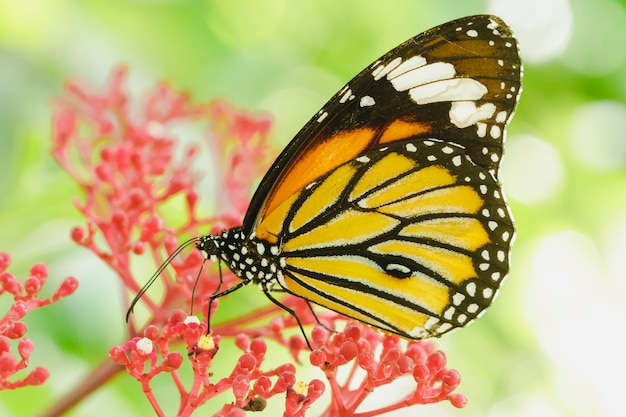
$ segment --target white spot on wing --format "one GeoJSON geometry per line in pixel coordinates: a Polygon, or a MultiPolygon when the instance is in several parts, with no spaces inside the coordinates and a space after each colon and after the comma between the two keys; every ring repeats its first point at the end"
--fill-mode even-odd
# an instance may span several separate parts
{"type": "Polygon", "coordinates": [[[476,123],[477,129],[477,135],[482,138],[486,136],[487,126],[487,124],[486,123],[482,123],[478,122],[480,123],[476,123]]]}
{"type": "Polygon", "coordinates": [[[380,66],[376,68],[373,72],[374,78],[376,80],[378,80],[385,76],[391,71],[397,67],[402,62],[402,58],[401,57],[397,57],[386,65],[387,66],[380,66]]]}
{"type": "Polygon", "coordinates": [[[404,65],[409,63],[413,59],[422,57],[414,57],[403,64],[391,73],[387,77],[391,82],[394,88],[398,91],[403,91],[436,81],[449,79],[453,77],[456,73],[453,65],[448,63],[440,62],[426,65],[422,64],[421,66],[413,68],[404,67],[404,65]],[[408,70],[401,73],[398,71],[403,67],[408,70]]]}
{"type": "Polygon", "coordinates": [[[352,93],[351,89],[347,89],[343,95],[340,99],[339,101],[340,103],[344,103],[349,99],[352,94],[352,93]]]}
{"type": "Polygon", "coordinates": [[[489,24],[488,22],[487,28],[493,30],[497,29],[499,26],[499,24],[497,22],[492,19],[490,19],[489,24]]]}
{"type": "Polygon", "coordinates": [[[459,128],[465,128],[473,125],[482,120],[491,118],[496,110],[495,104],[489,103],[483,103],[480,107],[476,107],[476,103],[472,101],[461,101],[459,102],[452,102],[449,113],[450,121],[459,128]]]}
{"type": "Polygon", "coordinates": [[[474,297],[476,293],[476,284],[473,282],[471,282],[466,285],[466,291],[469,296],[474,297]]]}
{"type": "Polygon", "coordinates": [[[462,101],[477,100],[481,98],[484,94],[488,92],[487,88],[481,83],[471,78],[457,78],[439,81],[417,87],[410,90],[410,95],[414,102],[421,105],[432,103],[450,101],[462,101]]]}
{"type": "Polygon", "coordinates": [[[490,136],[495,139],[497,139],[500,137],[501,133],[501,128],[497,125],[493,125],[490,130],[490,136]]]}
{"type": "Polygon", "coordinates": [[[478,36],[478,32],[475,30],[469,30],[465,33],[470,37],[476,37],[478,36]]]}
{"type": "Polygon", "coordinates": [[[387,78],[392,79],[397,77],[407,72],[426,65],[426,59],[420,56],[413,56],[399,65],[389,72],[387,78]]]}
{"type": "Polygon", "coordinates": [[[362,107],[367,107],[372,106],[375,104],[375,100],[370,96],[363,96],[360,100],[359,105],[362,107]]]}

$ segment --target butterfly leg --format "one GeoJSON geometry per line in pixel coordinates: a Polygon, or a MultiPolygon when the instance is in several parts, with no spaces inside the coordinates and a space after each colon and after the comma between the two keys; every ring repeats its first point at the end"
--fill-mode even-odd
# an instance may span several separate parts
{"type": "Polygon", "coordinates": [[[332,333],[338,333],[338,331],[332,328],[328,327],[325,323],[321,322],[319,318],[315,312],[311,303],[307,300],[306,302],[311,312],[317,323],[328,331],[332,333]]]}
{"type": "Polygon", "coordinates": [[[207,315],[207,334],[211,333],[210,332],[210,323],[213,301],[231,293],[241,288],[250,283],[250,281],[241,281],[236,285],[228,289],[218,293],[211,295],[209,299],[209,303],[207,315]]]}
{"type": "Polygon", "coordinates": [[[263,291],[269,300],[279,307],[284,310],[288,313],[293,317],[294,317],[299,327],[309,349],[313,351],[312,347],[301,322],[295,311],[286,306],[279,301],[274,298],[269,292],[269,290],[263,291]]]}

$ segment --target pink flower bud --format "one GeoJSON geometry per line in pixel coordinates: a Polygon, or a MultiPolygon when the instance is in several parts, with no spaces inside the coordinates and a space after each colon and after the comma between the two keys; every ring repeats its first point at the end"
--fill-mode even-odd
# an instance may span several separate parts
{"type": "Polygon", "coordinates": [[[138,255],[142,255],[145,251],[145,246],[143,242],[133,242],[131,251],[132,249],[133,254],[138,255]]]}
{"type": "Polygon", "coordinates": [[[48,270],[46,265],[42,263],[36,263],[31,267],[30,274],[35,277],[42,279],[44,279],[48,277],[48,270]]]}
{"type": "Polygon", "coordinates": [[[0,355],[11,350],[11,346],[10,339],[2,335],[0,335],[0,355]]]}
{"type": "Polygon", "coordinates": [[[252,390],[253,395],[259,395],[265,397],[269,396],[270,391],[272,386],[272,382],[269,377],[261,375],[256,381],[252,390]]]}
{"type": "Polygon", "coordinates": [[[309,397],[311,401],[313,401],[319,398],[325,391],[325,384],[321,381],[317,379],[313,379],[309,384],[307,394],[309,397]]]}
{"type": "Polygon", "coordinates": [[[413,372],[413,376],[416,382],[418,383],[422,383],[428,380],[429,376],[430,376],[430,372],[429,368],[425,365],[421,364],[419,364],[414,367],[413,372]]]}
{"type": "Polygon", "coordinates": [[[431,373],[434,374],[438,372],[445,367],[446,363],[447,363],[446,358],[444,353],[440,351],[437,351],[428,356],[427,363],[426,363],[431,373]]]}
{"type": "Polygon", "coordinates": [[[78,244],[82,243],[85,237],[85,232],[83,228],[81,227],[76,226],[71,229],[70,236],[72,240],[73,241],[78,244]]]}
{"type": "Polygon", "coordinates": [[[159,338],[160,334],[160,332],[157,326],[153,325],[148,325],[144,330],[143,332],[143,336],[153,341],[155,341],[159,338]]]}
{"type": "Polygon", "coordinates": [[[250,346],[250,352],[256,356],[257,358],[259,357],[263,357],[267,351],[267,346],[266,342],[262,339],[260,338],[256,338],[251,341],[250,346]]]}
{"type": "Polygon", "coordinates": [[[37,367],[27,376],[26,381],[27,385],[34,386],[43,384],[47,380],[49,376],[48,370],[42,367],[37,367]]]}
{"type": "Polygon", "coordinates": [[[236,371],[237,372],[249,373],[253,371],[257,364],[256,358],[252,354],[244,353],[240,358],[237,364],[236,371]]]}
{"type": "Polygon", "coordinates": [[[28,278],[27,278],[24,284],[24,288],[27,294],[30,295],[36,295],[39,291],[41,288],[42,283],[39,278],[35,277],[36,276],[32,276],[28,278]]]}
{"type": "Polygon", "coordinates": [[[342,363],[346,363],[350,361],[356,357],[358,353],[357,347],[355,343],[351,341],[347,341],[342,344],[339,350],[339,358],[342,363]]]}
{"type": "Polygon", "coordinates": [[[168,325],[172,326],[178,323],[181,323],[186,321],[188,317],[195,317],[193,316],[188,316],[188,315],[185,311],[178,309],[173,311],[168,320],[168,325]]]}
{"type": "Polygon", "coordinates": [[[129,360],[127,355],[125,349],[122,348],[118,346],[113,346],[109,351],[109,357],[115,362],[121,365],[125,365],[129,364],[129,360]]]}
{"type": "Polygon", "coordinates": [[[376,361],[374,355],[371,351],[367,350],[368,351],[361,351],[358,356],[358,363],[361,368],[365,370],[369,370],[373,369],[376,364],[376,361]]]}
{"type": "Polygon", "coordinates": [[[318,325],[314,327],[311,333],[311,341],[314,347],[320,347],[324,345],[327,341],[331,333],[323,327],[318,325]]]}
{"type": "Polygon", "coordinates": [[[319,367],[325,366],[327,360],[327,356],[326,355],[323,351],[318,349],[311,352],[309,359],[310,359],[310,363],[314,366],[319,367]]]}
{"type": "Polygon", "coordinates": [[[7,312],[7,317],[12,321],[16,321],[21,319],[28,313],[29,309],[27,303],[21,300],[17,300],[11,307],[8,313],[7,312]]]}
{"type": "Polygon", "coordinates": [[[2,288],[7,292],[15,296],[19,296],[22,291],[22,287],[21,283],[17,280],[13,274],[7,271],[8,272],[3,272],[0,276],[0,283],[2,284],[2,288]]]}
{"type": "Polygon", "coordinates": [[[9,266],[11,262],[11,258],[9,254],[5,252],[0,252],[0,273],[5,271],[9,266]]]}
{"type": "Polygon", "coordinates": [[[249,348],[250,342],[250,337],[243,333],[238,335],[235,338],[235,345],[241,350],[245,352],[247,352],[249,348]]]}
{"type": "Polygon", "coordinates": [[[6,336],[11,339],[15,340],[20,338],[24,336],[25,335],[27,331],[27,325],[21,322],[17,322],[15,323],[14,323],[10,326],[3,332],[5,336],[6,336]]]}
{"type": "Polygon", "coordinates": [[[62,283],[56,293],[56,296],[61,297],[69,296],[75,292],[79,284],[77,279],[73,277],[67,277],[62,283]]]}
{"type": "Polygon", "coordinates": [[[413,366],[413,361],[407,356],[403,356],[398,359],[397,363],[399,371],[403,374],[408,374],[412,372],[413,366]]]}
{"type": "Polygon", "coordinates": [[[345,334],[346,339],[350,340],[354,342],[355,342],[361,339],[361,329],[359,326],[353,325],[348,325],[344,331],[343,333],[345,334]]]}
{"type": "Polygon", "coordinates": [[[5,378],[11,376],[15,372],[17,363],[16,359],[12,355],[8,353],[3,353],[5,354],[0,355],[0,376],[5,378]]]}
{"type": "Polygon", "coordinates": [[[448,394],[455,390],[459,385],[461,381],[460,374],[455,370],[448,370],[445,374],[442,381],[442,393],[448,394]]]}
{"type": "Polygon", "coordinates": [[[386,352],[386,353],[382,359],[381,362],[387,364],[393,364],[397,362],[400,358],[402,354],[401,350],[397,348],[393,348],[386,352]]]}
{"type": "Polygon", "coordinates": [[[238,400],[242,400],[247,394],[249,389],[250,381],[247,376],[239,374],[234,377],[232,384],[232,388],[234,396],[238,400]]]}
{"type": "Polygon", "coordinates": [[[34,344],[30,339],[26,338],[22,338],[18,343],[18,352],[20,356],[23,360],[28,360],[34,350],[34,344]]]}
{"type": "Polygon", "coordinates": [[[464,408],[467,404],[468,401],[466,397],[462,394],[451,394],[449,400],[450,402],[454,407],[459,408],[464,408]]]}
{"type": "Polygon", "coordinates": [[[293,373],[280,373],[272,391],[279,393],[287,391],[287,388],[292,386],[296,383],[296,379],[293,373]]]}
{"type": "Polygon", "coordinates": [[[179,368],[181,365],[183,361],[183,357],[180,353],[176,352],[169,352],[165,359],[165,365],[167,370],[171,371],[179,368]]]}

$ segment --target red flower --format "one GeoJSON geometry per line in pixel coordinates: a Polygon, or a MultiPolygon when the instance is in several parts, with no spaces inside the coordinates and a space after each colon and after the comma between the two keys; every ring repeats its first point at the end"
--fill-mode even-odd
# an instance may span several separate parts
{"type": "MultiPolygon", "coordinates": [[[[170,266],[157,276],[165,291],[157,299],[148,291],[138,304],[150,312],[146,323],[130,318],[129,341],[110,350],[109,357],[140,382],[143,392],[158,415],[165,415],[150,383],[159,374],[169,375],[177,388],[179,403],[178,416],[187,416],[220,393],[231,392],[231,399],[214,415],[243,417],[245,410],[260,411],[271,401],[285,401],[284,416],[302,416],[326,389],[319,379],[306,382],[297,379],[295,363],[299,363],[303,352],[309,352],[295,319],[272,303],[253,313],[211,326],[211,333],[207,335],[207,320],[186,315],[192,305],[200,314],[208,311],[208,298],[219,289],[226,289],[240,281],[229,270],[205,263],[199,251],[183,250],[171,259],[166,258],[186,239],[241,224],[255,180],[267,169],[271,156],[268,139],[272,123],[268,117],[236,109],[224,102],[193,105],[186,96],[161,83],[140,103],[133,102],[124,91],[125,69],[117,69],[104,92],[90,93],[72,82],[65,97],[58,102],[54,125],[53,156],[84,190],[84,201],[74,203],[86,220],[85,226],[75,228],[70,235],[76,243],[90,250],[115,271],[130,294],[137,294],[146,280],[131,267],[139,257],[150,257],[157,267],[168,261],[170,266]],[[233,337],[239,356],[228,375],[212,375],[213,360],[221,360],[220,340],[233,337]],[[187,131],[179,129],[200,122],[207,123],[206,146],[212,153],[198,158],[203,150],[197,135],[190,138],[195,144],[183,147],[182,142],[187,131]],[[277,366],[266,365],[267,339],[272,339],[287,348],[292,358],[277,366]],[[197,188],[202,177],[213,180],[217,196],[203,194],[203,205],[197,188]],[[193,369],[193,381],[183,380],[177,371],[184,365],[193,369]],[[219,211],[211,216],[200,214],[202,206],[217,206],[219,211]],[[184,353],[175,350],[181,342],[187,347],[184,353]]],[[[376,395],[375,387],[393,382],[400,377],[414,378],[415,392],[401,401],[360,415],[374,415],[409,405],[449,400],[459,407],[463,405],[452,392],[460,382],[456,372],[445,370],[445,356],[430,342],[412,342],[407,345],[397,337],[385,336],[330,311],[319,311],[318,318],[330,328],[345,328],[342,332],[331,334],[321,326],[315,327],[310,339],[315,349],[310,355],[310,363],[321,368],[329,381],[332,401],[325,415],[357,416],[357,409],[367,395],[376,395]],[[367,375],[357,390],[353,389],[355,373],[360,367],[367,375]],[[348,379],[340,382],[336,374],[340,367],[350,367],[348,379]]],[[[295,312],[304,326],[317,323],[305,301],[289,295],[280,302],[295,312]]],[[[213,303],[212,314],[219,308],[219,302],[213,303]]]]}
{"type": "Polygon", "coordinates": [[[0,296],[12,296],[13,302],[6,314],[0,318],[0,390],[20,388],[31,385],[40,385],[46,381],[49,375],[47,369],[40,367],[35,368],[27,375],[21,379],[14,376],[28,367],[30,357],[34,350],[34,342],[25,337],[27,330],[26,324],[21,321],[30,311],[53,303],[75,291],[78,285],[77,279],[70,277],[66,278],[52,296],[48,298],[39,298],[38,294],[44,285],[48,275],[47,267],[40,263],[33,265],[30,271],[30,275],[23,283],[7,270],[11,262],[10,255],[0,252],[0,296]],[[12,352],[16,344],[19,360],[12,352]]]}

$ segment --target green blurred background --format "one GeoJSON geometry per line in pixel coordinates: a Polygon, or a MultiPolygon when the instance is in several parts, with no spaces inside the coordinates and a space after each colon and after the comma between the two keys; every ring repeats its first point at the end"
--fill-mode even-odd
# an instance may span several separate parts
{"type": "MultiPolygon", "coordinates": [[[[33,262],[44,261],[50,266],[49,292],[66,276],[75,275],[82,283],[77,294],[53,306],[29,314],[26,321],[36,346],[31,366],[47,366],[52,375],[44,386],[0,393],[0,416],[32,416],[83,379],[92,367],[105,358],[109,347],[124,341],[123,307],[116,278],[90,253],[74,246],[69,237],[70,227],[83,223],[71,201],[79,190],[49,156],[51,103],[69,76],[101,87],[114,65],[127,64],[131,71],[131,91],[142,92],[160,78],[168,80],[175,88],[189,91],[197,102],[222,97],[241,107],[267,111],[274,115],[276,148],[282,147],[337,89],[381,54],[419,32],[454,18],[486,12],[498,14],[512,26],[520,42],[525,68],[524,93],[509,130],[502,179],[517,222],[518,234],[512,257],[512,271],[498,299],[480,321],[439,341],[452,367],[459,370],[464,380],[459,390],[470,398],[464,411],[442,404],[401,411],[393,415],[466,416],[623,416],[626,364],[623,338],[626,301],[626,0],[518,0],[482,1],[467,0],[305,1],[47,0],[0,0],[0,249],[11,253],[13,273],[24,278],[33,262]]],[[[82,403],[71,416],[151,415],[138,383],[123,375],[82,403]]],[[[157,398],[171,397],[170,415],[179,399],[168,385],[157,388],[157,398]]],[[[240,297],[261,298],[257,292],[244,292],[240,297]]]]}

